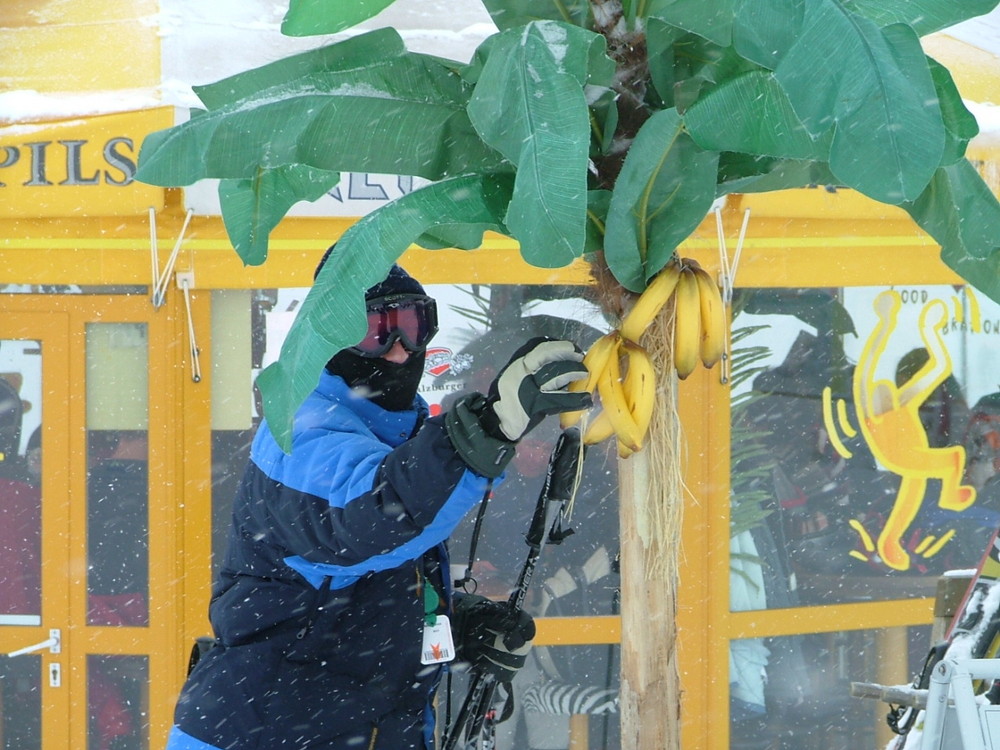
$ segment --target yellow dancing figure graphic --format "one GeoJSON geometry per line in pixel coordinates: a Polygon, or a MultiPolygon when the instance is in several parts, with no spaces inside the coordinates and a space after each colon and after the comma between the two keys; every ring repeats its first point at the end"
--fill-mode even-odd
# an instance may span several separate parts
{"type": "Polygon", "coordinates": [[[965,449],[959,445],[932,449],[919,415],[919,408],[952,371],[952,364],[943,340],[942,331],[948,319],[948,308],[940,299],[931,300],[922,309],[919,320],[919,331],[929,356],[927,362],[905,382],[898,386],[886,379],[876,379],[876,370],[889,340],[896,328],[901,299],[897,291],[889,290],[879,294],[873,305],[879,320],[861,352],[853,380],[853,396],[862,433],[878,461],[887,469],[900,476],[901,480],[893,507],[877,541],[878,554],[886,566],[896,570],[908,570],[911,558],[903,546],[902,539],[918,514],[926,494],[928,480],[937,479],[942,483],[938,505],[945,510],[962,511],[974,503],[977,494],[974,487],[961,484],[965,462],[965,449]]]}

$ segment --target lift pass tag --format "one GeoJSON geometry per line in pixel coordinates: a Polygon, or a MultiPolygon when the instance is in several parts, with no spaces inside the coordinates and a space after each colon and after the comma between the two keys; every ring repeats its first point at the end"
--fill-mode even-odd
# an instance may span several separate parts
{"type": "Polygon", "coordinates": [[[448,617],[444,615],[437,615],[434,624],[424,624],[421,663],[425,665],[443,663],[451,661],[455,658],[455,653],[453,639],[448,617]]]}

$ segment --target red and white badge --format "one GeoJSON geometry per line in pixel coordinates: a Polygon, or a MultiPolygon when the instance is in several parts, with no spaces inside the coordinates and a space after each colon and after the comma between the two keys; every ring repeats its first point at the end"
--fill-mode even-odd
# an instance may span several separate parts
{"type": "Polygon", "coordinates": [[[450,662],[456,657],[451,629],[448,617],[444,615],[437,615],[433,624],[429,624],[425,621],[423,633],[423,639],[421,663],[426,665],[450,662]]]}

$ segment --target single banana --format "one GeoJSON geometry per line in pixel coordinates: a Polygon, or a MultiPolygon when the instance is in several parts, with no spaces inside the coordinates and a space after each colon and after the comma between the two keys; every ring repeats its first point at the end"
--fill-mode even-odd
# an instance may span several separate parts
{"type": "Polygon", "coordinates": [[[726,316],[720,289],[708,272],[699,266],[695,266],[693,272],[698,284],[700,307],[700,357],[705,367],[711,369],[724,355],[727,333],[726,316]]]}
{"type": "Polygon", "coordinates": [[[585,445],[591,445],[603,442],[614,435],[614,430],[609,416],[606,410],[600,409],[596,415],[592,415],[589,420],[583,435],[582,440],[585,445]]]}
{"type": "Polygon", "coordinates": [[[619,440],[617,443],[617,451],[619,458],[624,459],[631,457],[635,452],[623,442],[619,440]]]}
{"type": "Polygon", "coordinates": [[[682,270],[677,285],[675,297],[675,319],[673,349],[674,366],[680,379],[686,379],[694,370],[698,363],[700,355],[701,320],[698,283],[692,268],[685,266],[682,270]]]}
{"type": "MultiPolygon", "coordinates": [[[[584,356],[583,363],[588,369],[588,378],[574,381],[566,387],[573,392],[579,392],[586,391],[592,393],[596,390],[598,381],[606,368],[610,359],[618,356],[619,336],[617,331],[612,331],[597,339],[591,346],[584,356]]],[[[560,426],[564,429],[574,426],[581,420],[584,411],[573,411],[560,414],[560,426]]]]}
{"type": "Polygon", "coordinates": [[[680,264],[672,261],[665,266],[652,280],[626,315],[619,330],[623,338],[633,341],[638,342],[643,333],[673,293],[677,285],[680,273],[680,264]]]}
{"type": "Polygon", "coordinates": [[[637,426],[641,446],[648,431],[655,407],[656,377],[652,359],[645,348],[626,339],[623,343],[623,348],[627,357],[628,369],[623,382],[623,388],[628,406],[637,426]]]}
{"type": "Polygon", "coordinates": [[[641,437],[637,425],[626,400],[621,375],[619,358],[616,353],[609,361],[607,366],[598,383],[598,390],[600,395],[603,411],[607,413],[618,440],[633,450],[641,450],[641,437]]]}

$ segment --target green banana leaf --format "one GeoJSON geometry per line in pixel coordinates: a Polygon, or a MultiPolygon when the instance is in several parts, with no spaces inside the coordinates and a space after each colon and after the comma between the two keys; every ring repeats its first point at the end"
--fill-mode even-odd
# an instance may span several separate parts
{"type": "Polygon", "coordinates": [[[839,184],[825,162],[817,162],[766,157],[759,157],[747,154],[727,152],[720,155],[717,196],[733,193],[749,193],[768,192],[793,188],[821,186],[835,188],[839,184]]]}
{"type": "Polygon", "coordinates": [[[643,124],[631,146],[611,196],[605,232],[605,258],[616,279],[626,288],[636,292],[644,290],[649,279],[671,259],[677,246],[694,230],[707,214],[715,197],[718,152],[701,150],[684,130],[682,119],[674,109],[657,111],[643,124]]]}
{"type": "Polygon", "coordinates": [[[586,244],[584,250],[584,256],[592,258],[598,253],[604,251],[605,241],[605,228],[612,194],[610,190],[590,190],[588,196],[586,244]]]}
{"type": "Polygon", "coordinates": [[[305,36],[336,33],[354,26],[373,17],[392,4],[396,0],[289,0],[289,8],[283,20],[281,32],[289,36],[305,36]]]}
{"type": "Polygon", "coordinates": [[[896,23],[904,23],[911,26],[921,37],[971,18],[988,13],[998,4],[993,0],[953,0],[949,2],[941,2],[937,0],[851,0],[850,6],[853,12],[871,19],[881,26],[886,26],[896,23]]]}
{"type": "Polygon", "coordinates": [[[685,113],[684,121],[688,131],[696,143],[705,150],[740,152],[793,159],[826,161],[829,157],[831,139],[828,132],[814,140],[796,114],[773,73],[762,69],[743,74],[712,89],[691,106],[685,113]],[[731,115],[739,111],[742,115],[737,119],[731,115]]]}
{"type": "Polygon", "coordinates": [[[802,25],[805,9],[803,0],[742,0],[737,6],[733,32],[733,47],[743,57],[756,63],[769,70],[774,70],[784,53],[792,47],[802,25]]]}
{"type": "MultiPolygon", "coordinates": [[[[951,165],[939,168],[925,191],[916,201],[905,203],[901,206],[942,248],[942,259],[953,268],[958,258],[965,257],[979,262],[1000,252],[1000,208],[992,192],[971,164],[964,159],[951,165]]],[[[965,277],[992,297],[990,290],[1000,290],[1000,278],[989,279],[965,277]]]]}
{"type": "Polygon", "coordinates": [[[947,166],[963,158],[969,141],[979,133],[978,122],[966,107],[950,73],[945,67],[928,56],[927,60],[941,110],[946,132],[946,139],[942,165],[947,166]]]}
{"type": "Polygon", "coordinates": [[[775,69],[775,75],[807,130],[815,137],[835,128],[829,161],[831,169],[844,183],[877,200],[894,205],[918,197],[943,159],[945,137],[944,126],[934,87],[919,39],[911,28],[900,23],[884,28],[848,11],[837,0],[807,0],[803,25],[794,44],[775,69]]]}
{"type": "Polygon", "coordinates": [[[522,26],[534,21],[546,20],[561,21],[585,28],[592,28],[591,4],[589,0],[482,0],[482,4],[486,8],[494,22],[501,31],[522,26]]]}
{"type": "Polygon", "coordinates": [[[362,218],[343,235],[310,290],[282,346],[278,360],[262,371],[257,380],[269,426],[279,444],[288,452],[291,448],[291,425],[298,407],[315,386],[325,363],[337,351],[357,343],[365,333],[364,290],[383,279],[392,265],[420,235],[439,225],[471,224],[506,233],[502,219],[511,197],[513,182],[509,175],[473,175],[452,178],[428,185],[401,197],[362,218]]]}
{"type": "Polygon", "coordinates": [[[1000,300],[1000,208],[992,192],[972,165],[963,159],[953,164],[939,168],[922,196],[918,200],[901,205],[912,217],[941,247],[941,260],[978,290],[993,300],[1000,300]]]}
{"type": "Polygon", "coordinates": [[[760,68],[756,64],[741,57],[734,48],[721,46],[694,34],[687,34],[674,38],[676,30],[651,18],[648,29],[649,39],[658,49],[671,44],[670,52],[671,68],[651,65],[651,76],[657,92],[664,101],[664,108],[674,107],[682,114],[707,91],[743,73],[760,68]],[[653,70],[657,70],[656,78],[652,77],[653,70]]]}
{"type": "Polygon", "coordinates": [[[739,0],[667,0],[650,0],[645,8],[647,17],[659,19],[671,25],[699,35],[721,46],[727,46],[731,43],[735,5],[739,0]]]}
{"type": "Polygon", "coordinates": [[[213,83],[195,86],[194,91],[207,110],[215,109],[240,100],[252,101],[261,91],[272,90],[284,85],[294,85],[296,81],[307,76],[328,73],[348,73],[355,69],[374,66],[389,59],[402,57],[408,54],[402,39],[395,29],[383,28],[290,56],[244,72],[238,73],[213,83]]]}
{"type": "Polygon", "coordinates": [[[323,196],[339,182],[340,173],[313,169],[302,165],[260,170],[257,178],[250,180],[221,180],[218,189],[224,225],[235,250],[247,265],[260,265],[266,258],[270,233],[293,205],[302,200],[314,201],[323,196]]]}
{"type": "Polygon", "coordinates": [[[313,68],[300,63],[301,74],[288,79],[287,70],[265,67],[260,74],[265,88],[254,91],[255,70],[232,84],[238,98],[223,103],[219,87],[203,93],[215,105],[211,110],[194,112],[191,121],[147,136],[140,154],[137,180],[164,186],[187,185],[204,178],[254,179],[260,170],[296,164],[328,171],[360,171],[416,175],[432,180],[473,171],[499,168],[503,158],[481,141],[469,121],[466,108],[471,89],[452,68],[434,57],[404,52],[361,67],[317,69],[328,56],[318,53],[310,59],[313,68]]]}
{"type": "Polygon", "coordinates": [[[483,141],[504,155],[516,168],[514,195],[505,222],[513,236],[518,239],[526,262],[539,267],[562,267],[583,253],[586,225],[587,174],[590,140],[590,121],[583,87],[588,77],[588,64],[594,44],[604,45],[603,37],[560,22],[533,22],[515,31],[501,32],[492,44],[468,107],[468,115],[483,141]]]}

